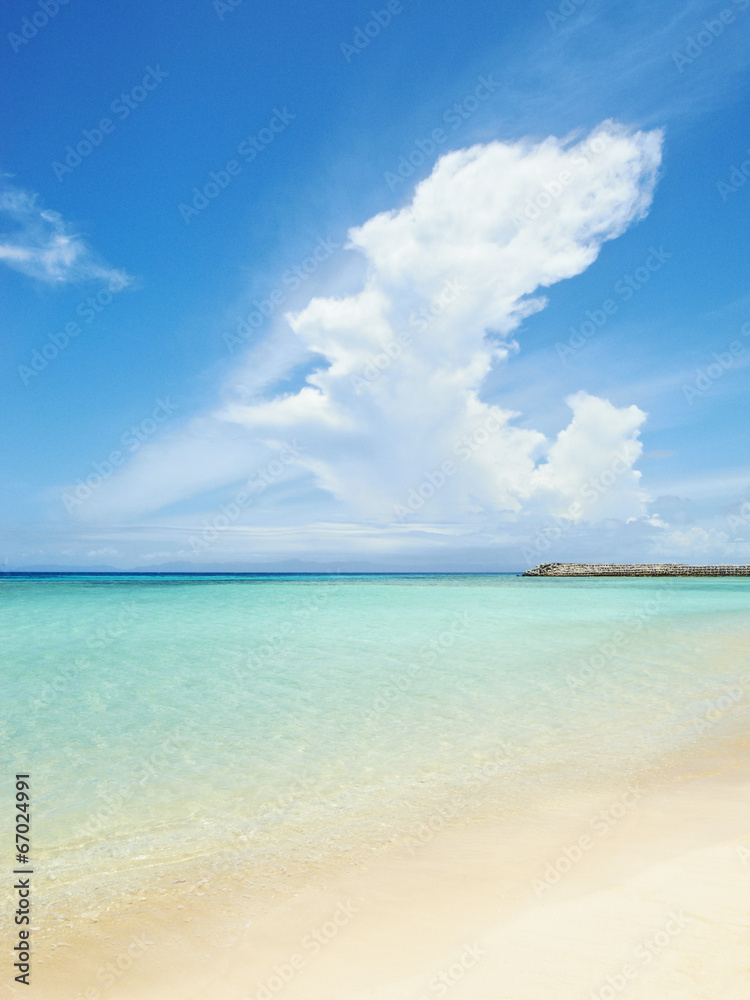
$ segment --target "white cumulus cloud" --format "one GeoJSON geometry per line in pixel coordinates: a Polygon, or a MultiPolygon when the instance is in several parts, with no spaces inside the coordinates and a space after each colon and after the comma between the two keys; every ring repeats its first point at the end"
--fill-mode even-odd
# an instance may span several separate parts
{"type": "Polygon", "coordinates": [[[646,415],[635,406],[621,408],[581,391],[567,400],[574,414],[552,443],[541,432],[518,425],[519,414],[482,395],[483,380],[494,364],[509,364],[520,346],[512,339],[525,317],[545,307],[544,288],[582,273],[596,258],[603,243],[618,236],[649,210],[660,162],[662,133],[633,131],[607,121],[585,139],[481,143],[443,156],[406,207],[377,215],[349,232],[349,251],[363,255],[367,268],[362,288],[354,295],[319,297],[285,320],[309,358],[324,358],[297,391],[261,397],[234,388],[218,409],[168,439],[145,446],[133,463],[102,486],[86,506],[87,517],[138,515],[218,486],[236,483],[284,442],[294,442],[300,454],[296,472],[300,507],[314,505],[318,521],[324,507],[330,521],[356,521],[387,530],[399,523],[481,525],[523,515],[548,516],[582,493],[592,478],[614,468],[614,478],[596,504],[584,506],[584,519],[641,517],[646,499],[634,466],[642,449],[637,435],[646,415]],[[195,462],[213,449],[220,461],[195,462]]]}

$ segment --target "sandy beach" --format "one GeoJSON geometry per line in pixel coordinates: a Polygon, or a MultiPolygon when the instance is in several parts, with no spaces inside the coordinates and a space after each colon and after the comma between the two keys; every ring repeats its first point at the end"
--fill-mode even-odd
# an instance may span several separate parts
{"type": "Polygon", "coordinates": [[[750,225],[750,0],[671,2],[324,2],[28,0],[6,6],[0,185],[0,298],[4,314],[0,496],[0,755],[5,763],[0,810],[7,912],[0,1000],[750,1000],[750,303],[746,266],[750,225]]]}
{"type": "Polygon", "coordinates": [[[408,830],[402,843],[351,867],[342,862],[296,878],[291,872],[263,882],[233,878],[184,884],[175,877],[128,900],[119,915],[94,915],[67,928],[36,957],[34,996],[45,999],[192,1000],[208,996],[224,1000],[422,1000],[445,996],[459,1000],[605,1000],[622,995],[637,1000],[739,1000],[746,996],[748,969],[747,934],[750,927],[750,761],[745,743],[734,733],[709,758],[687,761],[671,772],[589,795],[561,795],[515,818],[408,830]]]}
{"type": "Polygon", "coordinates": [[[5,762],[0,811],[8,917],[0,1000],[750,1000],[750,424],[750,305],[746,267],[750,218],[750,0],[672,2],[303,2],[99,3],[32,0],[6,7],[0,220],[4,433],[0,471],[0,755],[5,762]]]}

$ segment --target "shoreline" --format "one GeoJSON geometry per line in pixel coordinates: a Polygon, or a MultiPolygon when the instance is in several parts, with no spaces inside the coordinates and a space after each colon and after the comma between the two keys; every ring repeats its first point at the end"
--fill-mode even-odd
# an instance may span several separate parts
{"type": "MultiPolygon", "coordinates": [[[[367,798],[353,796],[354,787],[329,785],[318,799],[315,773],[304,776],[282,797],[266,803],[256,815],[245,798],[248,823],[206,829],[184,814],[166,826],[158,821],[135,831],[104,826],[99,834],[70,844],[46,844],[37,854],[41,934],[52,933],[84,911],[107,921],[127,901],[158,885],[169,896],[173,885],[209,880],[213,886],[229,864],[259,885],[272,885],[282,871],[302,872],[365,860],[411,838],[425,824],[438,828],[495,819],[513,823],[517,816],[564,789],[567,796],[647,775],[660,774],[701,752],[701,747],[722,740],[722,733],[741,728],[749,712],[750,673],[739,671],[748,632],[743,622],[730,622],[734,630],[700,630],[689,656],[710,656],[724,667],[709,691],[699,696],[701,708],[670,705],[667,689],[660,696],[679,722],[664,742],[661,728],[642,734],[638,749],[631,748],[632,727],[641,724],[634,715],[626,729],[614,715],[608,728],[620,734],[597,735],[608,717],[582,717],[591,731],[569,732],[560,751],[551,752],[564,732],[536,744],[519,742],[517,736],[483,747],[478,744],[451,772],[439,763],[434,772],[409,771],[398,785],[373,782],[367,798]],[[326,803],[324,812],[314,813],[320,802],[326,803]]],[[[605,674],[593,656],[578,664],[578,673],[558,676],[546,695],[578,699],[596,684],[611,685],[617,677],[605,674]]],[[[626,660],[659,642],[658,621],[629,636],[621,636],[617,652],[626,660]]],[[[130,793],[122,801],[136,800],[130,793]]]]}
{"type": "MultiPolygon", "coordinates": [[[[497,1000],[499,985],[514,1000],[610,1000],[608,977],[625,984],[632,1000],[705,1000],[705,995],[744,1000],[743,955],[736,929],[750,927],[750,755],[747,738],[749,675],[740,672],[747,646],[745,617],[722,618],[679,639],[699,667],[712,657],[713,698],[669,705],[673,689],[654,688],[637,716],[621,706],[620,717],[595,715],[584,752],[544,761],[545,781],[506,785],[507,775],[455,797],[456,814],[441,822],[438,797],[420,835],[414,799],[403,813],[384,795],[360,842],[330,840],[323,854],[303,823],[293,849],[280,842],[270,864],[251,864],[242,852],[184,857],[165,864],[146,849],[136,851],[126,872],[105,836],[97,843],[104,866],[86,866],[86,856],[58,882],[35,882],[36,919],[56,901],[55,919],[34,928],[32,995],[40,1000],[268,1000],[426,1000],[447,994],[450,1000],[497,1000]],[[657,707],[656,695],[685,728],[685,741],[660,743],[641,711],[657,707]],[[630,719],[623,748],[607,734],[610,727],[630,719]],[[656,941],[653,957],[633,965],[636,950],[647,948],[656,941]],[[404,820],[398,837],[387,833],[404,820]]],[[[635,658],[662,641],[656,620],[639,637],[635,658]]],[[[616,670],[600,681],[617,683],[616,670]]]]}
{"type": "MultiPolygon", "coordinates": [[[[563,791],[515,816],[450,824],[416,845],[397,844],[351,863],[340,857],[298,873],[282,871],[258,881],[228,870],[226,878],[179,884],[180,872],[132,895],[118,914],[82,914],[84,926],[70,926],[35,956],[33,985],[35,997],[95,1000],[189,1000],[210,994],[220,1000],[266,1000],[280,993],[286,1000],[417,1000],[440,996],[440,973],[455,966],[449,987],[455,1000],[495,1000],[499,983],[518,1000],[550,995],[559,1000],[596,997],[609,976],[619,982],[636,949],[660,934],[665,943],[628,984],[628,996],[650,1000],[702,998],[720,970],[741,962],[739,942],[728,947],[726,937],[750,921],[750,751],[739,721],[718,735],[710,755],[687,756],[632,788],[630,782],[589,793],[563,791]],[[688,914],[680,933],[664,939],[666,923],[675,907],[688,914]],[[668,986],[676,974],[681,987],[668,986]],[[569,952],[575,939],[578,959],[569,952]]],[[[739,1000],[745,981],[732,982],[725,977],[721,1000],[739,1000]]]]}

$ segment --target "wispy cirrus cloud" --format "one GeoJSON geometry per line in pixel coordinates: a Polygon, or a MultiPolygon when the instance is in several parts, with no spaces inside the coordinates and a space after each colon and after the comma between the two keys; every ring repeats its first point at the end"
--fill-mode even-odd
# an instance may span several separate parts
{"type": "Polygon", "coordinates": [[[43,207],[38,195],[8,183],[7,177],[0,175],[0,262],[13,269],[47,284],[57,286],[88,281],[104,282],[111,290],[119,290],[132,283],[132,277],[123,270],[109,267],[58,212],[43,207]]]}

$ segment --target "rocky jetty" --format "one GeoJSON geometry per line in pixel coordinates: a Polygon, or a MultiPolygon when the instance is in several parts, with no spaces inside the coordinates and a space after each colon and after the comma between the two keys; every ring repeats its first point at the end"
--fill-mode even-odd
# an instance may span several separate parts
{"type": "Polygon", "coordinates": [[[588,564],[566,563],[545,563],[525,572],[522,576],[545,577],[609,576],[643,577],[670,576],[713,577],[750,576],[750,565],[710,565],[696,566],[681,564],[588,564]]]}

